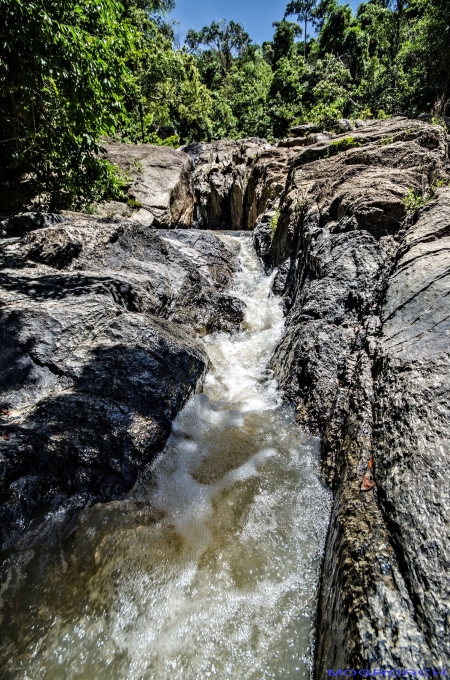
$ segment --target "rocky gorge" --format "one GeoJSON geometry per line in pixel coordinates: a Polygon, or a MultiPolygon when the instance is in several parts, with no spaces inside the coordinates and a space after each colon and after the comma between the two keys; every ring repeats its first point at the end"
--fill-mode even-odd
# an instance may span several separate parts
{"type": "Polygon", "coordinates": [[[244,320],[245,304],[228,289],[238,265],[235,253],[213,230],[253,231],[254,244],[268,274],[276,271],[271,289],[281,300],[286,314],[284,331],[269,363],[286,400],[295,405],[299,429],[321,437],[321,466],[334,497],[321,571],[316,622],[315,675],[321,678],[329,669],[444,668],[449,659],[449,567],[446,549],[450,501],[446,476],[449,434],[449,376],[450,206],[448,136],[443,127],[398,116],[329,135],[304,125],[292,130],[292,137],[273,146],[258,138],[191,145],[180,151],[146,145],[105,144],[105,153],[131,174],[130,203],[101,205],[97,215],[26,213],[3,220],[0,247],[2,352],[1,365],[1,521],[4,557],[47,529],[56,516],[63,527],[83,508],[123,497],[166,443],[173,420],[193,392],[201,391],[209,360],[199,339],[217,331],[236,333],[244,320]]]}

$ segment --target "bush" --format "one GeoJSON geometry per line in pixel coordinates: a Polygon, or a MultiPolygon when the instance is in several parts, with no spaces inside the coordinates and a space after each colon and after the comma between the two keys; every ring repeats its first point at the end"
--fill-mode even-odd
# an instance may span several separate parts
{"type": "Polygon", "coordinates": [[[122,185],[116,170],[98,156],[100,135],[113,133],[120,115],[124,115],[123,98],[130,76],[123,59],[135,40],[135,30],[126,22],[122,21],[123,7],[115,0],[88,0],[49,2],[36,0],[32,3],[21,0],[0,0],[1,27],[0,32],[1,53],[0,62],[0,135],[3,142],[2,177],[14,175],[18,178],[26,172],[35,184],[41,205],[52,210],[71,207],[78,208],[99,198],[118,194],[122,185]]]}

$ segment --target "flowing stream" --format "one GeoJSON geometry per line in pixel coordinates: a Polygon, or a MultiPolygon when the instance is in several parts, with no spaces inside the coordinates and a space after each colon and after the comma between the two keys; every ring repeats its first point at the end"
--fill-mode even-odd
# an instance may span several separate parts
{"type": "Polygon", "coordinates": [[[282,405],[277,387],[267,365],[283,330],[283,314],[279,300],[270,294],[271,278],[264,275],[249,238],[227,235],[220,237],[239,254],[242,269],[235,275],[233,293],[247,304],[247,314],[241,331],[232,336],[220,332],[203,339],[211,364],[202,393],[192,396],[173,424],[173,432],[163,452],[125,500],[96,506],[83,513],[70,536],[70,548],[54,550],[51,559],[36,553],[29,563],[14,598],[8,602],[2,622],[1,678],[57,680],[205,680],[210,678],[244,680],[309,677],[314,639],[313,629],[319,566],[329,514],[330,496],[319,476],[319,441],[300,432],[292,409],[282,405]]]}

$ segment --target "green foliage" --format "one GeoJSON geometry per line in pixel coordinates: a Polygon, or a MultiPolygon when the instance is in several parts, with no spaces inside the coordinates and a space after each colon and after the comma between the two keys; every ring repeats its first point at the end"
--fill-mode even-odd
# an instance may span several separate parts
{"type": "Polygon", "coordinates": [[[424,205],[431,200],[431,196],[426,194],[425,195],[420,192],[413,189],[409,189],[404,201],[405,206],[408,212],[416,212],[420,207],[424,205]]]}
{"type": "Polygon", "coordinates": [[[348,30],[352,27],[353,18],[351,8],[347,5],[341,5],[334,3],[329,5],[321,31],[320,36],[320,41],[318,47],[321,55],[332,54],[336,56],[340,56],[348,53],[350,46],[354,48],[357,42],[357,32],[348,30]]]}
{"type": "Polygon", "coordinates": [[[365,121],[365,120],[372,119],[373,117],[373,115],[370,109],[368,107],[363,110],[358,112],[358,118],[365,121]]]}
{"type": "Polygon", "coordinates": [[[254,136],[266,137],[271,135],[271,128],[270,119],[266,108],[266,104],[272,80],[272,72],[270,67],[263,58],[261,50],[257,49],[246,55],[231,72],[226,82],[226,93],[230,107],[237,122],[237,129],[235,134],[237,137],[254,136]]]}
{"type": "Polygon", "coordinates": [[[345,67],[340,59],[331,54],[327,54],[323,59],[318,59],[310,70],[310,103],[311,101],[310,117],[313,121],[326,126],[330,120],[343,117],[347,104],[349,95],[348,88],[351,76],[349,71],[345,67]]]}
{"type": "Polygon", "coordinates": [[[316,7],[317,7],[317,0],[291,0],[287,6],[285,16],[293,15],[296,14],[299,21],[302,21],[304,25],[304,58],[306,58],[308,32],[307,34],[308,23],[314,20],[316,7]]]}
{"type": "Polygon", "coordinates": [[[1,53],[0,60],[0,130],[3,154],[1,166],[3,176],[27,172],[32,178],[43,203],[52,209],[90,202],[100,195],[113,193],[117,187],[116,177],[110,166],[98,157],[98,140],[101,135],[113,133],[124,111],[123,102],[128,75],[124,62],[126,51],[134,44],[135,34],[130,24],[121,21],[122,7],[114,0],[91,0],[51,3],[44,1],[0,0],[1,27],[0,32],[1,53]]]}
{"type": "MultiPolygon", "coordinates": [[[[285,17],[295,15],[301,25],[283,18],[274,24],[274,37],[261,47],[254,45],[244,27],[235,22],[214,22],[200,31],[188,30],[185,47],[177,47],[167,15],[175,0],[35,0],[0,0],[0,146],[0,181],[11,185],[28,180],[40,205],[50,209],[85,208],[101,198],[123,198],[128,179],[106,161],[100,152],[101,138],[108,136],[130,143],[147,143],[176,147],[187,142],[260,135],[271,140],[286,136],[292,123],[308,120],[331,130],[337,118],[387,118],[398,110],[412,116],[427,111],[435,124],[445,125],[444,118],[450,111],[450,3],[446,0],[375,0],[361,2],[355,14],[338,0],[293,0],[287,5],[285,17]],[[318,30],[314,39],[307,34],[310,23],[318,30]]],[[[330,144],[330,155],[360,145],[353,137],[330,144]]],[[[406,201],[411,208],[431,195],[433,186],[428,193],[408,194],[406,201]]],[[[390,136],[381,143],[393,143],[390,136]]]]}
{"type": "Polygon", "coordinates": [[[423,187],[419,190],[409,189],[404,201],[405,206],[408,212],[414,213],[421,207],[425,205],[436,197],[436,189],[448,184],[448,180],[445,178],[441,178],[432,182],[430,186],[423,187]]]}
{"type": "Polygon", "coordinates": [[[127,201],[127,205],[132,208],[134,209],[138,209],[142,207],[142,204],[137,200],[133,198],[128,198],[127,201]]]}
{"type": "Polygon", "coordinates": [[[190,29],[186,36],[186,44],[191,51],[195,51],[202,46],[205,46],[216,54],[222,70],[223,74],[228,74],[233,65],[234,59],[242,55],[251,42],[249,35],[245,32],[241,24],[233,21],[227,22],[224,20],[220,22],[212,22],[210,26],[206,26],[198,32],[190,29]]]}
{"type": "Polygon", "coordinates": [[[443,117],[438,115],[433,115],[430,121],[432,123],[430,124],[439,125],[445,129],[447,132],[447,126],[443,117]]]}
{"type": "Polygon", "coordinates": [[[362,141],[358,140],[350,136],[330,143],[328,151],[328,156],[333,156],[353,148],[359,147],[363,145],[362,141]]]}
{"type": "Polygon", "coordinates": [[[181,142],[179,135],[176,134],[163,139],[157,138],[154,142],[150,142],[157,145],[164,146],[168,146],[172,148],[177,148],[180,146],[181,142]]]}
{"type": "Polygon", "coordinates": [[[258,46],[247,45],[246,49],[234,60],[229,72],[223,72],[220,60],[212,50],[204,50],[196,56],[201,70],[212,84],[213,90],[211,94],[212,104],[210,116],[211,124],[205,136],[210,139],[228,138],[235,139],[240,137],[253,136],[272,137],[272,129],[268,105],[268,97],[273,78],[273,74],[270,66],[264,58],[262,50],[258,46]]]}
{"type": "Polygon", "coordinates": [[[295,38],[303,33],[301,27],[295,22],[290,22],[285,19],[281,21],[272,23],[273,27],[276,29],[273,37],[273,41],[271,45],[270,62],[272,67],[276,68],[279,62],[283,58],[291,58],[293,55],[295,38]]]}
{"type": "Polygon", "coordinates": [[[271,218],[270,224],[271,228],[271,240],[273,240],[277,228],[280,215],[281,214],[279,210],[277,210],[275,215],[271,218]]]}
{"type": "Polygon", "coordinates": [[[210,128],[211,96],[200,78],[195,58],[184,51],[172,49],[170,28],[157,13],[172,8],[172,0],[126,0],[124,8],[117,0],[66,0],[50,3],[46,0],[0,0],[0,12],[3,20],[0,27],[0,139],[3,154],[0,163],[0,181],[19,182],[26,176],[33,185],[40,205],[51,210],[73,207],[78,209],[102,198],[118,198],[123,195],[123,183],[116,171],[101,157],[99,144],[102,136],[115,136],[124,141],[134,142],[141,141],[172,146],[207,135],[210,128]]]}
{"type": "Polygon", "coordinates": [[[272,81],[268,96],[268,106],[272,124],[273,137],[285,137],[292,121],[302,118],[305,114],[305,109],[303,101],[307,88],[306,74],[308,69],[302,56],[295,55],[290,58],[284,57],[280,59],[274,72],[272,81]]]}
{"type": "Polygon", "coordinates": [[[436,188],[439,188],[443,186],[447,186],[448,184],[448,180],[445,178],[441,178],[441,179],[434,181],[436,182],[432,185],[436,188]]]}
{"type": "Polygon", "coordinates": [[[202,82],[195,58],[182,50],[174,50],[170,41],[159,29],[155,23],[146,18],[143,31],[139,34],[137,48],[129,54],[129,66],[132,77],[126,100],[127,116],[120,128],[122,140],[134,143],[138,142],[180,146],[180,139],[184,142],[205,137],[211,125],[209,114],[212,103],[210,94],[207,88],[202,82]]]}

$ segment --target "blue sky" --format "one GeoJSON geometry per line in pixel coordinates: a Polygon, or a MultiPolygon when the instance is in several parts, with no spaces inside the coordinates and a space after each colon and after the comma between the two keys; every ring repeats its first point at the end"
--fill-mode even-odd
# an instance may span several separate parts
{"type": "MultiPolygon", "coordinates": [[[[175,28],[183,40],[186,32],[191,27],[197,30],[210,23],[214,20],[220,21],[222,19],[238,21],[242,24],[254,42],[261,44],[265,40],[271,40],[273,33],[272,22],[282,20],[288,0],[176,0],[175,10],[171,13],[169,19],[177,21],[181,24],[175,28]]],[[[358,0],[350,0],[349,4],[355,9],[359,3],[358,0]]]]}

